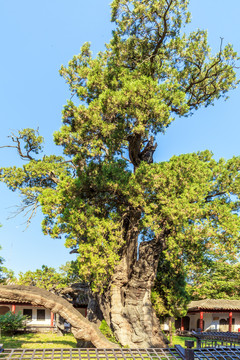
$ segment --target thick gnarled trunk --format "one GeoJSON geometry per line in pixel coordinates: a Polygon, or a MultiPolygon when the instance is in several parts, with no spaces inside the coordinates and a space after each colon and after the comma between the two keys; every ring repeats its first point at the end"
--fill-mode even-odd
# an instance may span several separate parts
{"type": "Polygon", "coordinates": [[[142,243],[138,246],[138,234],[136,224],[139,218],[139,214],[135,218],[131,217],[128,228],[126,232],[126,243],[125,252],[122,256],[121,260],[116,269],[107,289],[102,296],[99,296],[99,303],[105,319],[113,330],[116,337],[122,346],[128,346],[131,348],[142,347],[140,348],[159,347],[164,347],[165,343],[157,317],[151,303],[151,289],[155,279],[161,245],[161,241],[156,239],[148,242],[142,243]]]}

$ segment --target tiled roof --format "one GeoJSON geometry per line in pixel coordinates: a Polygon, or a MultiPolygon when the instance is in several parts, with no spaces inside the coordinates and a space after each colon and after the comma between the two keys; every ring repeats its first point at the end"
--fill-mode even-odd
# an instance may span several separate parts
{"type": "MultiPolygon", "coordinates": [[[[11,300],[4,298],[0,296],[0,303],[12,303],[10,304],[15,303],[19,303],[19,301],[15,300],[11,300]]],[[[29,303],[29,301],[21,301],[21,303],[29,303]]]]}
{"type": "Polygon", "coordinates": [[[217,299],[205,299],[203,300],[193,301],[192,300],[188,306],[188,310],[196,310],[200,309],[204,310],[240,310],[240,300],[217,299]]]}

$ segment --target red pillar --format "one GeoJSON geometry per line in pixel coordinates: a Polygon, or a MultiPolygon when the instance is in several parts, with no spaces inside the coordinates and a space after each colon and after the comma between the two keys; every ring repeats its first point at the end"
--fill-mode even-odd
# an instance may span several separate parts
{"type": "Polygon", "coordinates": [[[232,312],[229,312],[229,332],[232,332],[232,312]]]}
{"type": "Polygon", "coordinates": [[[200,320],[199,325],[202,332],[203,330],[203,313],[201,310],[200,315],[200,320]]]}
{"type": "Polygon", "coordinates": [[[12,311],[11,309],[12,313],[16,314],[15,313],[16,309],[16,305],[13,304],[12,307],[12,311]]]}
{"type": "Polygon", "coordinates": [[[182,317],[181,320],[181,331],[184,331],[184,322],[182,317]]]}
{"type": "Polygon", "coordinates": [[[51,312],[51,327],[53,327],[54,321],[54,314],[55,313],[51,312]]]}

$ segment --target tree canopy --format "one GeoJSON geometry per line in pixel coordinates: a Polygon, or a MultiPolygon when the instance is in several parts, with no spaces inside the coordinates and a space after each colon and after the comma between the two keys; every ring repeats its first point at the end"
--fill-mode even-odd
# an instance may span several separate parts
{"type": "Polygon", "coordinates": [[[18,275],[18,280],[16,280],[16,284],[28,286],[34,286],[48,290],[55,290],[63,288],[77,282],[81,281],[78,271],[76,267],[76,262],[72,261],[73,262],[68,262],[64,265],[60,266],[59,270],[58,272],[55,268],[44,265],[43,264],[41,269],[37,269],[34,271],[29,270],[24,273],[20,272],[18,275]]]}
{"type": "Polygon", "coordinates": [[[156,135],[164,132],[174,119],[190,115],[202,106],[208,106],[221,97],[226,98],[228,91],[235,88],[238,83],[234,69],[237,56],[231,45],[220,44],[218,53],[213,55],[208,44],[206,31],[198,30],[188,34],[183,32],[184,26],[190,22],[187,0],[114,0],[111,5],[114,29],[112,38],[104,51],[93,58],[89,42],[83,45],[79,55],[74,56],[67,67],[62,66],[60,72],[70,88],[71,98],[63,108],[63,125],[54,135],[55,143],[63,147],[63,156],[39,156],[43,140],[36,130],[26,129],[12,135],[13,144],[22,159],[27,161],[22,168],[2,168],[0,177],[12,191],[19,190],[24,198],[24,207],[40,205],[44,216],[43,231],[53,237],[66,236],[66,246],[79,253],[78,262],[79,271],[84,280],[90,283],[98,298],[100,308],[107,322],[114,331],[117,339],[124,345],[155,346],[161,344],[159,329],[152,310],[150,296],[156,276],[157,268],[161,269],[158,276],[158,291],[164,290],[164,267],[174,271],[176,278],[204,269],[210,262],[223,258],[233,262],[239,254],[239,221],[240,158],[214,160],[210,151],[174,156],[167,162],[153,163],[153,155],[157,146],[156,135]]]}
{"type": "Polygon", "coordinates": [[[67,281],[66,277],[62,276],[64,275],[59,273],[54,268],[43,265],[41,269],[37,269],[34,271],[30,271],[30,270],[24,273],[20,272],[18,276],[18,280],[17,282],[19,285],[34,286],[48,290],[53,290],[59,288],[61,288],[67,286],[67,281]]]}
{"type": "Polygon", "coordinates": [[[193,300],[203,299],[207,298],[212,299],[240,299],[240,266],[239,262],[233,264],[220,260],[219,260],[206,269],[205,271],[199,274],[197,273],[189,283],[187,287],[189,294],[193,300]]]}

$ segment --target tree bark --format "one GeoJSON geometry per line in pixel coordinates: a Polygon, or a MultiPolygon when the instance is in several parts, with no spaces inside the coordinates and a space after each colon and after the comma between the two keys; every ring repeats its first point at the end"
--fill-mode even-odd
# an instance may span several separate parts
{"type": "Polygon", "coordinates": [[[94,294],[89,288],[88,296],[89,294],[89,300],[87,310],[87,317],[89,321],[94,323],[99,327],[101,323],[104,318],[101,310],[99,304],[98,298],[96,294],[94,294]]]}
{"type": "Polygon", "coordinates": [[[0,285],[0,292],[2,297],[10,301],[13,300],[21,302],[22,301],[27,301],[34,305],[40,305],[63,317],[66,321],[70,323],[73,335],[81,345],[83,344],[88,347],[92,346],[102,348],[114,348],[119,346],[107,340],[97,327],[92,323],[91,323],[85,318],[66,300],[61,297],[42,289],[32,286],[4,285],[0,285]]]}
{"type": "Polygon", "coordinates": [[[134,348],[164,347],[165,343],[163,335],[160,329],[160,325],[151,302],[151,290],[155,280],[160,250],[162,244],[160,240],[154,240],[141,243],[138,247],[138,230],[137,223],[141,215],[136,213],[130,217],[126,234],[126,246],[120,262],[116,268],[108,287],[104,294],[98,297],[100,306],[105,319],[113,331],[115,336],[122,346],[127,346],[134,348]]]}
{"type": "Polygon", "coordinates": [[[169,342],[170,344],[168,345],[172,346],[173,334],[173,327],[174,319],[175,318],[171,317],[169,319],[169,342]]]}

